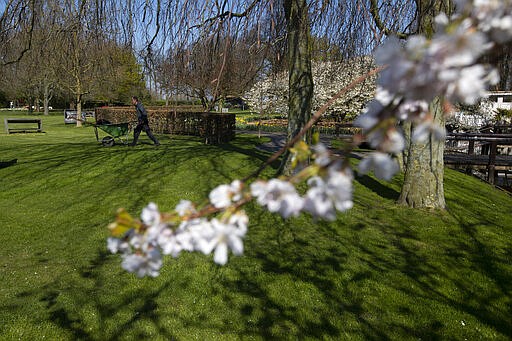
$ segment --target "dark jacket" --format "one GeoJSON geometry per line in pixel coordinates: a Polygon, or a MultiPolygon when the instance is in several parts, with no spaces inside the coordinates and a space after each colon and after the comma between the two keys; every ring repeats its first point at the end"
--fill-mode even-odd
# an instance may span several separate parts
{"type": "Polygon", "coordinates": [[[148,118],[147,113],[144,107],[141,102],[137,102],[135,106],[137,114],[137,116],[139,124],[147,124],[148,122],[148,118]]]}

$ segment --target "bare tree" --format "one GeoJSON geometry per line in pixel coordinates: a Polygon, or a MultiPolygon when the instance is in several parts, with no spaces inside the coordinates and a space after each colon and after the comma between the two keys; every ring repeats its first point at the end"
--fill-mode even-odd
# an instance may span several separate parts
{"type": "MultiPolygon", "coordinates": [[[[105,70],[105,65],[112,61],[112,57],[108,55],[112,51],[109,47],[112,41],[111,33],[113,29],[110,25],[111,21],[116,19],[108,14],[113,10],[108,7],[108,2],[104,1],[82,0],[78,1],[68,0],[62,0],[57,15],[61,18],[56,24],[61,25],[58,37],[60,44],[59,48],[61,59],[59,63],[63,86],[73,94],[78,116],[80,119],[85,96],[92,94],[106,75],[105,70]]],[[[82,125],[81,120],[77,120],[77,127],[82,125]]]]}
{"type": "Polygon", "coordinates": [[[175,51],[170,57],[163,59],[160,63],[160,75],[161,83],[168,93],[174,92],[179,93],[191,98],[198,98],[206,110],[211,109],[217,102],[221,102],[228,96],[241,96],[252,84],[255,77],[263,65],[265,52],[264,48],[259,48],[250,42],[252,38],[239,38],[235,36],[227,37],[209,37],[204,40],[198,41],[185,49],[175,51]]]}
{"type": "Polygon", "coordinates": [[[9,0],[4,5],[3,12],[0,18],[0,56],[2,65],[7,65],[19,62],[23,57],[32,48],[32,38],[34,30],[36,18],[43,14],[36,10],[40,1],[36,0],[9,0]]]}
{"type": "Polygon", "coordinates": [[[36,84],[36,105],[39,109],[39,101],[42,100],[43,105],[44,115],[48,115],[50,102],[59,83],[59,78],[57,70],[57,66],[59,62],[57,52],[59,47],[57,38],[58,28],[54,23],[59,19],[54,16],[56,4],[49,2],[39,2],[38,7],[39,13],[49,13],[45,15],[40,15],[36,18],[35,23],[32,48],[28,54],[27,59],[30,66],[27,67],[33,78],[36,84]]]}

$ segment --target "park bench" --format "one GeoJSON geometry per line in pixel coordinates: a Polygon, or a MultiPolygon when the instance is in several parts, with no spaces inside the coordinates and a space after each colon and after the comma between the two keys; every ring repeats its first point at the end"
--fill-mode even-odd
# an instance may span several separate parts
{"type": "Polygon", "coordinates": [[[13,133],[39,132],[43,132],[42,129],[42,120],[38,118],[4,118],[5,129],[8,134],[13,133]],[[35,123],[38,126],[34,126],[35,123]]]}

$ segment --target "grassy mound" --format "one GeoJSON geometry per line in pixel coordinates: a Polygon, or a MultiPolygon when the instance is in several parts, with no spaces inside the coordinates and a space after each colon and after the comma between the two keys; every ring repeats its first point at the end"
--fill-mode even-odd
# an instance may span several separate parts
{"type": "MultiPolygon", "coordinates": [[[[445,189],[448,209],[443,212],[410,209],[394,205],[402,181],[398,175],[390,184],[367,176],[357,178],[355,185],[355,207],[333,223],[315,222],[304,216],[286,221],[251,204],[246,208],[251,219],[244,257],[231,257],[227,266],[220,267],[201,254],[183,254],[177,259],[166,258],[161,277],[138,279],[120,269],[120,258],[106,251],[107,224],[113,220],[116,209],[122,206],[135,215],[150,201],[156,202],[162,210],[171,210],[181,198],[200,202],[214,186],[249,174],[269,156],[254,147],[263,142],[250,135],[238,136],[232,143],[217,146],[205,145],[197,137],[159,136],[162,146],[156,149],[142,133],[141,144],[134,148],[118,145],[108,149],[97,143],[92,127],[79,128],[64,125],[62,117],[43,117],[44,134],[0,134],[1,160],[18,160],[0,167],[0,279],[0,339],[102,340],[111,339],[281,339],[314,338],[355,340],[382,339],[507,339],[512,330],[512,197],[476,179],[446,169],[445,189]]],[[[0,113],[0,120],[13,114],[0,113]]]]}

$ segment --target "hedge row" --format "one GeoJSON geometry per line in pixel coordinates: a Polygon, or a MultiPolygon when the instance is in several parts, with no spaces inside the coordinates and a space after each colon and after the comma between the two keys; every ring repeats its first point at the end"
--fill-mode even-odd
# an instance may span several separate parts
{"type": "MultiPolygon", "coordinates": [[[[209,113],[187,110],[192,110],[192,108],[165,108],[147,107],[149,123],[150,127],[155,133],[188,135],[204,137],[206,144],[215,144],[228,142],[235,137],[235,114],[223,113],[209,113]]],[[[96,108],[95,113],[96,121],[107,121],[111,123],[133,122],[136,125],[137,117],[134,107],[106,107],[104,108],[96,108]]]]}

